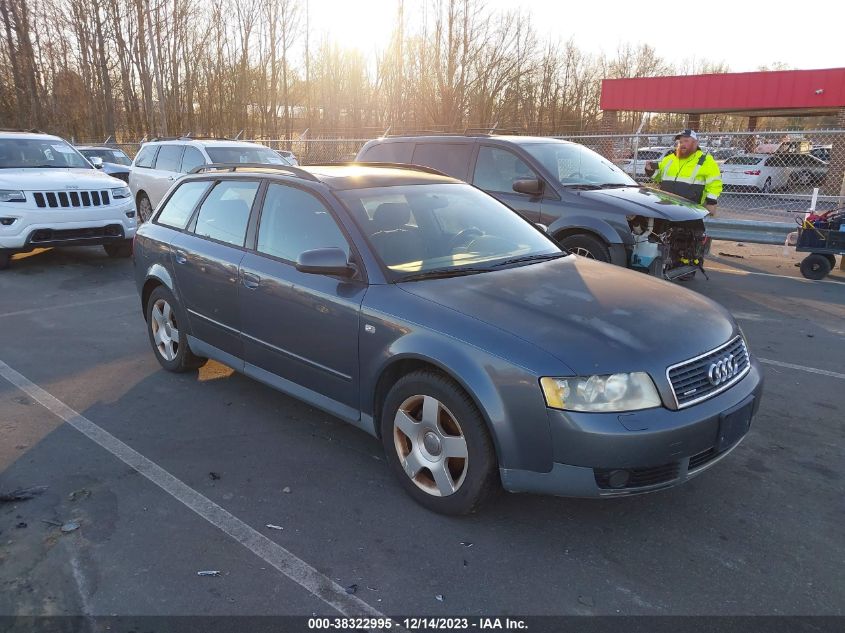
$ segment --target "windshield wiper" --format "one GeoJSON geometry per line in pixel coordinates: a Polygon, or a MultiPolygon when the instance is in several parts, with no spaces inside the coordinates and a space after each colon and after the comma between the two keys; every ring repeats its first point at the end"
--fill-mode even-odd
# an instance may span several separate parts
{"type": "Polygon", "coordinates": [[[562,186],[566,188],[584,190],[594,190],[603,188],[599,185],[591,183],[574,183],[570,184],[563,184],[562,186]]]}
{"type": "Polygon", "coordinates": [[[631,187],[636,186],[636,184],[628,183],[602,183],[599,188],[612,188],[631,187]]]}
{"type": "Polygon", "coordinates": [[[466,267],[462,268],[445,268],[432,270],[405,276],[397,281],[414,281],[426,279],[432,279],[454,277],[481,273],[490,272],[491,268],[466,267]]]}
{"type": "Polygon", "coordinates": [[[566,256],[570,253],[561,252],[553,253],[528,255],[512,258],[494,264],[494,267],[500,267],[513,264],[520,263],[540,261],[555,259],[566,256]]]}

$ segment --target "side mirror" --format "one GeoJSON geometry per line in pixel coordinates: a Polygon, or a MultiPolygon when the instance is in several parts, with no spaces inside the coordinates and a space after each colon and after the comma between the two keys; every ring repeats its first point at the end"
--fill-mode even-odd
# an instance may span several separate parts
{"type": "Polygon", "coordinates": [[[535,223],[535,226],[548,235],[549,229],[548,225],[541,223],[535,223]]]}
{"type": "Polygon", "coordinates": [[[296,269],[301,272],[306,273],[346,277],[350,277],[355,274],[356,268],[348,262],[347,255],[342,249],[335,247],[329,247],[305,251],[299,255],[296,265],[296,269]]]}
{"type": "Polygon", "coordinates": [[[542,179],[523,179],[514,181],[512,187],[515,192],[536,196],[543,195],[545,183],[542,179]]]}
{"type": "Polygon", "coordinates": [[[89,159],[89,161],[92,165],[94,167],[97,169],[103,169],[103,162],[102,158],[98,157],[93,157],[89,159]]]}

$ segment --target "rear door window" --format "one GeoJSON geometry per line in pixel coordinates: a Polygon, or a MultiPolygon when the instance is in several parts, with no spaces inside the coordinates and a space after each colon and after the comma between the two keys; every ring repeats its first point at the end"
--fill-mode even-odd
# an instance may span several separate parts
{"type": "Polygon", "coordinates": [[[246,181],[228,180],[217,183],[202,204],[196,217],[194,232],[199,236],[238,246],[243,246],[252,205],[259,186],[259,181],[246,181]]]}
{"type": "Polygon", "coordinates": [[[184,146],[180,145],[162,145],[156,160],[155,169],[160,170],[174,172],[178,172],[180,168],[181,158],[184,146]]]}
{"type": "Polygon", "coordinates": [[[469,167],[469,162],[473,146],[471,143],[418,143],[413,153],[411,162],[416,165],[428,166],[461,180],[467,180],[469,167]]]}
{"type": "Polygon", "coordinates": [[[156,223],[179,229],[185,229],[196,205],[212,183],[208,181],[195,181],[182,184],[168,200],[157,219],[156,223]]]}
{"type": "Polygon", "coordinates": [[[146,146],[141,149],[136,157],[134,167],[150,168],[153,166],[159,146],[146,146]]]}

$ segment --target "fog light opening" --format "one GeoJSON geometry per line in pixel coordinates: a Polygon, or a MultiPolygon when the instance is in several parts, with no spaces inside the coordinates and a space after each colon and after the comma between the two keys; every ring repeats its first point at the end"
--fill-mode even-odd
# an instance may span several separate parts
{"type": "Polygon", "coordinates": [[[615,489],[624,488],[630,480],[630,472],[626,470],[614,470],[609,475],[607,480],[610,487],[615,489]]]}
{"type": "Polygon", "coordinates": [[[11,226],[16,220],[16,218],[10,217],[4,217],[0,218],[0,225],[5,226],[11,226]]]}

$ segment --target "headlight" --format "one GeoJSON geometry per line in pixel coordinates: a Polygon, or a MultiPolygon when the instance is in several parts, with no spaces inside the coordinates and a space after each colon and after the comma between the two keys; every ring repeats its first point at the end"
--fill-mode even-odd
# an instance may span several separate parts
{"type": "Polygon", "coordinates": [[[589,412],[618,412],[638,410],[661,406],[661,399],[650,376],[643,372],[598,376],[561,378],[543,377],[540,381],[547,405],[555,409],[589,412]]]}
{"type": "Polygon", "coordinates": [[[25,196],[23,191],[17,190],[0,190],[0,202],[25,202],[26,200],[25,196]]]}
{"type": "Polygon", "coordinates": [[[112,197],[115,199],[120,199],[127,198],[131,197],[131,192],[129,187],[121,187],[112,190],[112,197]]]}

